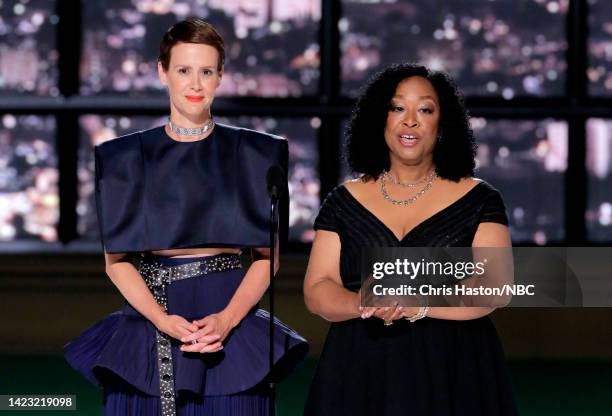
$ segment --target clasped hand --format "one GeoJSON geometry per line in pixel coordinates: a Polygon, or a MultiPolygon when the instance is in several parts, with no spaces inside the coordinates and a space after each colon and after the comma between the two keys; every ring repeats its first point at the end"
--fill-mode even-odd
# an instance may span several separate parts
{"type": "Polygon", "coordinates": [[[373,316],[382,320],[388,324],[395,320],[402,319],[407,319],[413,317],[417,312],[418,314],[419,307],[409,306],[398,306],[398,301],[392,306],[361,306],[361,289],[357,294],[357,301],[359,304],[360,317],[363,319],[367,319],[373,316]]]}
{"type": "Polygon", "coordinates": [[[211,314],[201,319],[190,322],[178,315],[166,315],[158,327],[159,330],[176,339],[179,339],[183,344],[180,349],[184,352],[210,353],[219,351],[223,349],[223,342],[231,330],[230,318],[222,312],[211,314]],[[195,339],[198,343],[192,343],[195,339]]]}
{"type": "Polygon", "coordinates": [[[366,319],[373,316],[382,319],[385,323],[389,323],[395,320],[413,317],[417,313],[419,308],[411,307],[401,307],[396,305],[391,307],[361,307],[359,308],[361,315],[360,315],[362,319],[366,319]]]}

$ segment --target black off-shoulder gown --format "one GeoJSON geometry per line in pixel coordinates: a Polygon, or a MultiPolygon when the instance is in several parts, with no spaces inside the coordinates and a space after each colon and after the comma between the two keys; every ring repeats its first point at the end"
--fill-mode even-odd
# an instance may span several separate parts
{"type": "MultiPolygon", "coordinates": [[[[310,388],[304,414],[308,416],[360,416],[456,416],[504,416],[517,414],[511,383],[505,364],[504,355],[497,333],[489,316],[473,320],[459,321],[425,318],[413,323],[399,319],[390,327],[384,326],[379,318],[355,319],[332,324],[310,388]]],[[[337,187],[325,199],[315,223],[315,229],[337,232],[341,242],[340,270],[344,286],[356,292],[360,286],[360,247],[421,246],[470,247],[478,225],[483,222],[508,223],[503,201],[498,191],[485,182],[480,182],[457,201],[421,223],[399,241],[388,227],[356,200],[344,186],[337,187]]]]}

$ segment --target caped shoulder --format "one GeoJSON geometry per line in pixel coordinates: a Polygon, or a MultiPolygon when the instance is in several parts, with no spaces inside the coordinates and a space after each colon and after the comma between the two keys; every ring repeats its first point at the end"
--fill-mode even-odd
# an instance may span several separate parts
{"type": "Polygon", "coordinates": [[[123,158],[132,156],[137,157],[142,153],[142,143],[148,139],[155,141],[159,138],[159,135],[164,126],[159,126],[150,129],[133,132],[110,140],[95,146],[96,157],[105,159],[118,157],[123,159],[123,158]]]}
{"type": "Polygon", "coordinates": [[[285,142],[287,141],[284,137],[268,133],[258,131],[246,128],[217,123],[216,127],[226,131],[227,133],[235,135],[241,137],[254,140],[265,140],[285,142]]]}
{"type": "Polygon", "coordinates": [[[102,151],[107,152],[111,152],[115,150],[123,150],[128,149],[134,147],[139,147],[141,139],[149,135],[153,134],[154,130],[159,129],[157,128],[139,131],[120,136],[97,145],[96,144],[96,148],[102,151]]]}

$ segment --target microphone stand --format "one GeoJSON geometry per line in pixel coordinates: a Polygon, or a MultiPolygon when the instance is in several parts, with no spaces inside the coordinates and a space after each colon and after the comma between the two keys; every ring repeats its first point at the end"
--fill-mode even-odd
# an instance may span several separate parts
{"type": "Polygon", "coordinates": [[[279,199],[276,192],[272,192],[271,199],[270,224],[269,235],[270,252],[269,285],[269,312],[270,316],[269,325],[269,378],[270,397],[269,416],[276,416],[275,389],[275,383],[272,378],[272,372],[274,364],[274,277],[274,270],[276,258],[275,253],[278,223],[278,205],[279,199]]]}

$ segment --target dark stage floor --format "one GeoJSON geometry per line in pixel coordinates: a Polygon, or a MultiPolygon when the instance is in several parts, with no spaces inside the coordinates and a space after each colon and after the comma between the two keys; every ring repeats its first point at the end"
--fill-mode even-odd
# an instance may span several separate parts
{"type": "MultiPolygon", "coordinates": [[[[521,415],[526,416],[609,416],[612,410],[612,361],[578,360],[513,360],[509,362],[521,415]]],[[[101,391],[87,383],[64,362],[61,356],[53,355],[44,356],[0,355],[0,360],[4,363],[0,368],[0,394],[77,394],[77,411],[57,412],[46,411],[44,415],[98,415],[101,411],[101,391]]],[[[311,357],[302,365],[300,369],[278,387],[278,416],[300,415],[309,383],[316,364],[316,358],[311,357]]],[[[21,411],[13,413],[21,415],[38,415],[42,413],[21,411]]],[[[7,415],[11,412],[0,412],[7,415]]]]}

